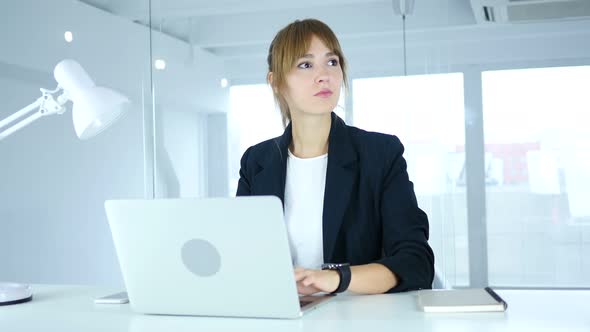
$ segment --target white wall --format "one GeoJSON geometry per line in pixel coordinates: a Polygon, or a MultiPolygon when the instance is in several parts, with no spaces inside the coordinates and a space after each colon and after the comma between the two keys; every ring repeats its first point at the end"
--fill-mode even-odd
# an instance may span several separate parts
{"type": "Polygon", "coordinates": [[[178,110],[172,107],[156,107],[156,131],[157,135],[156,156],[156,197],[164,198],[193,197],[203,197],[208,196],[207,159],[208,144],[207,129],[207,114],[178,110]]]}
{"type": "MultiPolygon", "coordinates": [[[[0,261],[2,265],[0,280],[42,283],[122,284],[121,278],[103,207],[104,200],[111,198],[141,198],[143,194],[143,157],[141,112],[131,113],[114,126],[92,140],[86,141],[78,140],[73,130],[70,112],[60,116],[55,116],[40,120],[19,132],[0,142],[0,261]]],[[[2,116],[29,103],[39,84],[2,79],[0,83],[3,103],[2,116]]]]}
{"type": "Polygon", "coordinates": [[[233,192],[229,194],[228,189],[228,130],[227,132],[228,124],[227,114],[210,114],[208,117],[208,125],[207,132],[209,145],[207,154],[208,186],[208,194],[212,197],[222,197],[236,194],[233,192]]]}
{"type": "MultiPolygon", "coordinates": [[[[0,62],[10,65],[16,65],[51,74],[55,65],[63,58],[71,57],[80,62],[87,71],[91,73],[94,80],[118,89],[130,96],[136,101],[141,101],[142,92],[141,85],[149,87],[150,71],[150,34],[147,28],[74,0],[60,0],[50,1],[23,0],[3,6],[0,18],[0,40],[2,44],[0,55],[0,62]],[[66,29],[74,33],[74,42],[70,44],[66,43],[63,36],[66,29]]],[[[163,104],[171,102],[177,105],[194,106],[194,110],[217,111],[225,111],[227,92],[219,87],[219,81],[223,76],[223,63],[213,55],[156,31],[152,31],[152,50],[154,58],[161,58],[167,61],[166,71],[153,71],[154,89],[158,103],[163,104]]]]}
{"type": "Polygon", "coordinates": [[[3,4],[0,14],[0,80],[1,120],[40,96],[39,87],[55,89],[52,69],[61,59],[72,58],[80,62],[97,84],[112,87],[128,95],[136,105],[133,112],[102,134],[88,141],[81,141],[76,138],[71,121],[71,113],[42,119],[0,142],[0,280],[39,283],[66,283],[123,285],[103,206],[104,200],[112,198],[140,198],[150,191],[151,181],[152,119],[152,106],[154,102],[170,113],[156,133],[157,140],[163,137],[163,144],[170,144],[171,168],[180,176],[182,194],[196,195],[202,192],[206,164],[197,159],[203,152],[205,132],[201,113],[227,111],[227,91],[219,87],[219,80],[223,75],[223,63],[213,55],[153,31],[153,55],[167,60],[167,70],[153,73],[154,98],[151,94],[150,35],[147,28],[72,0],[37,1],[23,0],[3,4]],[[195,152],[188,158],[180,158],[177,142],[193,142],[195,152]],[[74,43],[66,44],[63,37],[65,29],[74,32],[74,43]],[[179,123],[184,124],[183,131],[176,131],[179,123]]]}

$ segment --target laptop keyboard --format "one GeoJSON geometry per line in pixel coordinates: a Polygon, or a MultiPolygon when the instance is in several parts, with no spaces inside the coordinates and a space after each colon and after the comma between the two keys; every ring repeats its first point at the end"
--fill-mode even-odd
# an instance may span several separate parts
{"type": "Polygon", "coordinates": [[[309,301],[299,300],[300,306],[301,308],[307,305],[312,303],[312,301],[309,301]]]}

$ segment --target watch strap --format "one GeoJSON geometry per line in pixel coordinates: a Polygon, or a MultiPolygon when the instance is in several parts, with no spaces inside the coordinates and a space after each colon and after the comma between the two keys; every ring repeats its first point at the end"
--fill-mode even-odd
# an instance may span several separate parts
{"type": "Polygon", "coordinates": [[[347,263],[343,264],[326,264],[322,265],[322,269],[327,270],[325,269],[334,270],[339,274],[340,280],[339,284],[336,290],[331,293],[334,294],[341,293],[347,290],[350,284],[351,280],[351,272],[350,265],[347,263]]]}

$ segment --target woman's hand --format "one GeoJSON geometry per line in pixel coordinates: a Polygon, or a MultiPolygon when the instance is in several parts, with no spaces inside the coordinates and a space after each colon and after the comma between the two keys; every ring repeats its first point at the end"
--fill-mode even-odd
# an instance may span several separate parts
{"type": "Polygon", "coordinates": [[[305,269],[300,267],[296,267],[294,272],[297,285],[298,293],[302,295],[311,295],[320,292],[330,293],[334,291],[339,287],[340,279],[338,272],[334,270],[319,270],[305,269]]]}

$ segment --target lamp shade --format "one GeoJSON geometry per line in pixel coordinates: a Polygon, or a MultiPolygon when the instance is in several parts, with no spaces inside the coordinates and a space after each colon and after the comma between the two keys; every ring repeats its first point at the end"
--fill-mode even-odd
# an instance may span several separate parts
{"type": "Polygon", "coordinates": [[[79,138],[84,140],[93,137],[108,127],[128,111],[130,107],[130,102],[127,97],[113,90],[103,87],[96,86],[93,81],[79,63],[70,59],[66,59],[57,64],[54,70],[54,76],[59,85],[64,91],[64,96],[73,103],[72,115],[74,128],[76,133],[79,138]]]}

